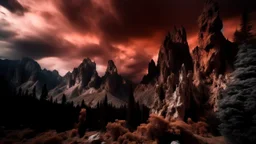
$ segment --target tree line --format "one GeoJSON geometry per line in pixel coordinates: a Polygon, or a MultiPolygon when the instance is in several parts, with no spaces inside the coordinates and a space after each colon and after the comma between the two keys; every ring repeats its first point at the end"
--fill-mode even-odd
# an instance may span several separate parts
{"type": "Polygon", "coordinates": [[[31,93],[27,90],[23,90],[20,88],[16,94],[16,88],[10,88],[7,81],[2,78],[0,79],[1,87],[5,89],[0,97],[0,113],[1,117],[0,122],[0,126],[5,127],[5,129],[16,129],[31,128],[40,131],[45,131],[50,129],[54,129],[59,132],[69,130],[75,127],[78,122],[79,113],[82,108],[86,108],[86,123],[82,129],[87,130],[104,130],[108,122],[113,122],[118,119],[121,120],[127,120],[129,125],[131,129],[135,129],[140,123],[144,123],[148,118],[149,114],[149,110],[146,106],[136,103],[134,99],[132,89],[131,91],[128,104],[120,107],[116,107],[109,103],[108,102],[108,96],[106,95],[103,101],[99,102],[96,107],[93,108],[86,105],[84,100],[80,105],[74,105],[73,102],[69,102],[65,94],[64,93],[62,97],[61,102],[59,102],[48,95],[48,90],[46,85],[43,86],[42,91],[40,96],[37,96],[36,91],[36,87],[34,87],[31,93]]]}

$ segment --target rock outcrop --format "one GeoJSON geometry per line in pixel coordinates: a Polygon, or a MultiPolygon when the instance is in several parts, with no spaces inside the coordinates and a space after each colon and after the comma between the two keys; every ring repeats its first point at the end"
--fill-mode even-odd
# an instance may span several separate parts
{"type": "Polygon", "coordinates": [[[149,64],[148,65],[148,72],[143,78],[141,82],[142,84],[155,83],[157,79],[156,79],[159,74],[159,71],[154,61],[155,60],[151,60],[149,64]]]}
{"type": "Polygon", "coordinates": [[[79,89],[81,90],[87,88],[89,83],[90,82],[92,77],[97,73],[96,70],[96,63],[92,62],[89,58],[85,58],[81,64],[80,64],[78,68],[74,68],[74,69],[70,76],[69,77],[68,84],[68,88],[69,88],[75,85],[79,85],[79,89]]]}
{"type": "Polygon", "coordinates": [[[94,107],[95,106],[104,99],[105,95],[108,95],[108,99],[109,103],[111,103],[116,106],[120,106],[126,104],[128,98],[128,94],[129,86],[130,82],[126,80],[119,75],[117,68],[112,60],[109,60],[105,74],[102,78],[99,76],[96,70],[96,63],[91,61],[89,58],[85,58],[79,66],[72,71],[72,73],[69,72],[64,76],[65,82],[58,85],[55,89],[51,90],[49,94],[59,101],[60,101],[63,94],[67,95],[68,101],[73,101],[77,104],[81,104],[82,100],[84,100],[86,104],[94,107]]]}
{"type": "Polygon", "coordinates": [[[193,62],[191,56],[189,52],[189,47],[187,42],[186,33],[185,29],[183,27],[179,29],[175,27],[173,31],[170,33],[168,33],[160,49],[158,56],[158,60],[157,65],[159,68],[159,82],[161,83],[165,83],[167,79],[167,78],[171,73],[178,74],[182,64],[184,64],[188,71],[193,69],[193,62]]]}
{"type": "Polygon", "coordinates": [[[219,9],[218,4],[212,0],[208,0],[206,3],[202,13],[200,16],[198,21],[200,30],[198,36],[198,46],[193,50],[192,55],[195,65],[195,71],[199,71],[202,75],[206,77],[210,75],[213,71],[214,70],[216,74],[224,74],[233,70],[233,62],[235,58],[237,51],[237,49],[234,44],[233,44],[224,37],[221,31],[222,27],[223,29],[223,24],[221,18],[220,20],[219,9]]]}
{"type": "Polygon", "coordinates": [[[156,82],[152,77],[147,78],[149,74],[144,77],[143,81],[139,84],[135,90],[135,94],[136,100],[152,108],[152,113],[156,113],[164,116],[168,119],[170,118],[187,120],[185,119],[189,117],[195,120],[202,116],[205,117],[208,112],[215,112],[218,108],[219,91],[225,88],[229,78],[229,74],[233,69],[233,64],[237,51],[236,46],[224,37],[221,31],[223,25],[219,15],[219,8],[217,3],[212,0],[207,0],[201,16],[199,18],[199,25],[198,46],[192,50],[192,54],[190,54],[187,42],[185,28],[177,29],[175,28],[173,32],[167,35],[160,49],[157,66],[158,73],[156,82]],[[146,78],[148,81],[144,82],[146,78]]]}
{"type": "Polygon", "coordinates": [[[202,13],[199,18],[199,29],[200,29],[198,37],[198,46],[192,51],[192,55],[194,62],[194,84],[197,88],[197,95],[201,95],[201,98],[198,98],[200,105],[207,105],[207,110],[213,111],[217,111],[218,96],[220,89],[223,89],[228,80],[229,73],[233,71],[233,63],[238,49],[235,44],[232,43],[225,38],[220,30],[223,28],[223,24],[219,14],[219,8],[217,3],[212,0],[208,0],[206,3],[202,13]]]}
{"type": "Polygon", "coordinates": [[[148,75],[144,76],[143,81],[139,84],[135,90],[135,96],[136,100],[152,108],[152,112],[160,114],[168,117],[172,116],[173,117],[183,119],[185,116],[185,112],[190,106],[190,100],[192,96],[190,91],[192,84],[192,78],[193,62],[191,56],[189,52],[189,47],[187,41],[185,29],[183,27],[179,29],[175,28],[171,33],[168,33],[160,49],[158,58],[157,67],[151,60],[148,70],[148,75]]]}
{"type": "Polygon", "coordinates": [[[37,62],[32,59],[28,58],[24,58],[20,60],[0,60],[0,67],[1,71],[0,73],[0,77],[2,77],[9,81],[11,85],[17,89],[22,88],[23,90],[27,90],[32,91],[32,90],[36,85],[37,94],[40,95],[41,93],[41,89],[44,84],[46,84],[48,89],[52,89],[61,83],[63,80],[56,70],[52,71],[51,71],[44,69],[42,70],[40,66],[37,62]]]}

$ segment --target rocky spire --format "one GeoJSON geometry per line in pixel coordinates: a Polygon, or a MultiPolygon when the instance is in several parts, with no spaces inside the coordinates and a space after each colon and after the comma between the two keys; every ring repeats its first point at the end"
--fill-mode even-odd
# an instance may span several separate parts
{"type": "Polygon", "coordinates": [[[155,60],[151,60],[149,64],[148,65],[148,74],[144,76],[141,82],[143,84],[147,84],[151,82],[154,82],[154,79],[157,78],[158,74],[158,69],[154,61],[155,60]]]}
{"type": "Polygon", "coordinates": [[[235,56],[237,52],[237,48],[222,35],[221,29],[223,28],[223,24],[221,18],[220,20],[219,8],[218,4],[212,0],[207,0],[204,7],[202,14],[199,17],[198,21],[200,32],[199,30],[198,39],[198,46],[194,49],[192,53],[195,64],[196,71],[201,71],[204,75],[209,76],[212,72],[214,69],[216,72],[216,74],[220,74],[224,73],[228,71],[228,69],[232,69],[233,62],[235,58],[235,56]]]}
{"type": "Polygon", "coordinates": [[[185,28],[183,27],[177,29],[176,26],[173,31],[170,33],[168,33],[160,49],[158,57],[158,62],[157,64],[159,69],[160,75],[159,80],[162,84],[162,82],[166,82],[167,78],[171,73],[172,72],[176,75],[181,67],[182,66],[183,62],[188,70],[192,70],[193,64],[191,56],[189,52],[189,47],[187,41],[185,28]]]}
{"type": "Polygon", "coordinates": [[[223,24],[221,18],[220,20],[219,11],[219,7],[217,3],[212,0],[207,0],[204,7],[203,11],[198,20],[200,32],[199,30],[199,38],[198,36],[199,42],[199,47],[204,49],[207,51],[212,48],[215,42],[214,40],[216,36],[218,37],[225,38],[222,36],[221,29],[223,28],[223,24]]]}
{"type": "Polygon", "coordinates": [[[68,85],[68,87],[71,87],[76,84],[80,84],[80,89],[86,88],[92,77],[96,70],[96,63],[91,61],[89,58],[85,58],[81,64],[80,64],[78,68],[74,68],[74,69],[69,78],[68,85]]]}
{"type": "Polygon", "coordinates": [[[109,60],[108,63],[106,71],[106,74],[111,74],[118,73],[117,69],[113,61],[114,60],[109,60]]]}

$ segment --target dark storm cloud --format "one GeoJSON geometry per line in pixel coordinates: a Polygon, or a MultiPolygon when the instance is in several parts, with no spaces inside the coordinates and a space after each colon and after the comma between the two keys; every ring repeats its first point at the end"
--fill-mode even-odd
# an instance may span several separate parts
{"type": "MultiPolygon", "coordinates": [[[[30,32],[24,34],[22,30],[21,38],[16,38],[16,29],[19,29],[20,21],[15,22],[16,26],[11,31],[0,28],[0,39],[5,40],[13,45],[9,48],[17,53],[18,55],[27,56],[37,59],[48,57],[57,57],[61,59],[82,59],[86,57],[93,59],[97,59],[98,64],[106,66],[108,60],[113,59],[117,64],[119,72],[130,78],[140,80],[147,67],[148,63],[157,53],[165,34],[175,26],[184,26],[187,32],[189,38],[194,37],[193,41],[196,45],[196,37],[198,30],[198,26],[197,21],[198,17],[202,11],[204,0],[107,0],[39,0],[34,3],[33,0],[23,0],[19,2],[16,0],[10,0],[6,1],[0,0],[0,5],[2,5],[14,13],[27,11],[30,15],[19,16],[25,20],[20,23],[30,32]],[[83,43],[83,38],[89,35],[95,36],[98,42],[90,42],[90,39],[83,43]],[[119,58],[121,55],[127,55],[123,58],[119,58]],[[41,19],[46,20],[45,25],[41,19]],[[29,11],[23,7],[28,7],[29,11]],[[27,26],[29,22],[33,24],[27,26]],[[132,52],[136,53],[131,56],[132,52]],[[33,32],[33,36],[29,35],[33,32]]],[[[217,0],[220,6],[220,13],[223,20],[239,16],[246,2],[250,9],[255,11],[256,7],[252,7],[256,4],[255,0],[217,0]]],[[[10,15],[9,23],[17,18],[10,15]]]]}
{"type": "Polygon", "coordinates": [[[130,80],[134,80],[132,81],[137,82],[141,80],[142,79],[142,75],[144,75],[145,69],[147,69],[148,64],[150,59],[151,59],[151,56],[145,54],[137,53],[136,54],[136,55],[129,57],[126,62],[122,62],[121,60],[121,63],[123,63],[125,68],[121,73],[121,75],[130,80]]]}
{"type": "MultiPolygon", "coordinates": [[[[15,32],[3,29],[0,28],[0,40],[5,40],[12,37],[16,35],[16,33],[15,32]]],[[[1,26],[1,25],[0,24],[0,26],[1,26]]]]}
{"type": "MultiPolygon", "coordinates": [[[[161,0],[157,1],[151,0],[109,0],[109,2],[114,13],[114,14],[108,11],[98,7],[93,4],[92,0],[75,0],[71,1],[63,0],[58,1],[60,9],[70,22],[81,30],[86,31],[91,31],[95,30],[94,27],[96,24],[103,38],[112,42],[120,42],[125,43],[130,39],[143,38],[147,38],[153,36],[157,32],[165,33],[169,30],[175,25],[179,26],[183,25],[190,34],[197,30],[197,21],[198,17],[202,11],[203,5],[204,0],[192,0],[194,1],[182,0],[177,1],[175,0],[161,0]]],[[[239,0],[217,0],[220,6],[221,15],[225,18],[239,16],[246,3],[248,8],[255,10],[256,8],[251,6],[256,5],[256,2],[253,0],[249,0],[245,1],[239,0]]]]}
{"type": "Polygon", "coordinates": [[[1,0],[0,2],[0,6],[1,5],[10,10],[10,11],[19,15],[24,15],[22,14],[28,10],[22,6],[17,0],[1,0]]]}
{"type": "Polygon", "coordinates": [[[35,59],[39,59],[44,57],[59,56],[65,56],[66,54],[70,54],[72,51],[73,50],[69,48],[75,47],[73,45],[67,42],[50,35],[43,35],[45,36],[35,37],[27,37],[23,39],[17,39],[15,38],[9,41],[12,45],[11,49],[16,51],[20,56],[27,56],[35,59]]]}

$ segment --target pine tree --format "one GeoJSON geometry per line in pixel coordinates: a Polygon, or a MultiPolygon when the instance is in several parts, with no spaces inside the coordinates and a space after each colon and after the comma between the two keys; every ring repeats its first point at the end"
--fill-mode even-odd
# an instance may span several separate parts
{"type": "Polygon", "coordinates": [[[22,88],[20,87],[17,95],[20,96],[22,96],[22,88]]]}
{"type": "Polygon", "coordinates": [[[234,41],[239,44],[250,42],[254,37],[253,33],[252,32],[252,24],[250,18],[250,14],[246,8],[242,14],[241,18],[240,29],[235,31],[234,36],[234,41]]]}
{"type": "Polygon", "coordinates": [[[24,96],[27,96],[25,97],[29,96],[29,93],[27,89],[24,94],[24,96]]]}
{"type": "Polygon", "coordinates": [[[133,93],[132,86],[131,87],[129,95],[128,103],[127,118],[127,125],[129,129],[133,129],[135,125],[135,117],[133,117],[133,116],[135,112],[135,101],[133,93]]]}
{"type": "Polygon", "coordinates": [[[36,98],[36,86],[34,86],[33,89],[32,94],[33,98],[36,98]]]}
{"type": "Polygon", "coordinates": [[[256,138],[255,136],[256,132],[256,63],[255,59],[256,55],[256,51],[255,46],[249,45],[244,45],[241,47],[239,47],[239,51],[237,55],[237,59],[235,62],[235,70],[232,74],[231,80],[227,86],[227,88],[221,93],[220,98],[222,98],[220,101],[218,115],[221,122],[220,127],[220,131],[223,136],[233,144],[256,144],[256,138]]]}
{"type": "Polygon", "coordinates": [[[53,103],[53,97],[51,95],[49,102],[50,100],[50,103],[53,103]]]}
{"type": "Polygon", "coordinates": [[[106,109],[108,106],[108,100],[107,95],[105,95],[103,103],[103,107],[106,109]]]}
{"type": "Polygon", "coordinates": [[[46,84],[43,85],[45,86],[43,86],[41,95],[40,99],[42,100],[46,100],[48,96],[48,92],[46,84]]]}
{"type": "Polygon", "coordinates": [[[86,108],[86,106],[84,100],[82,100],[81,104],[81,108],[86,108]]]}
{"type": "Polygon", "coordinates": [[[63,94],[62,99],[62,104],[66,104],[67,100],[66,96],[67,95],[63,94]]]}

